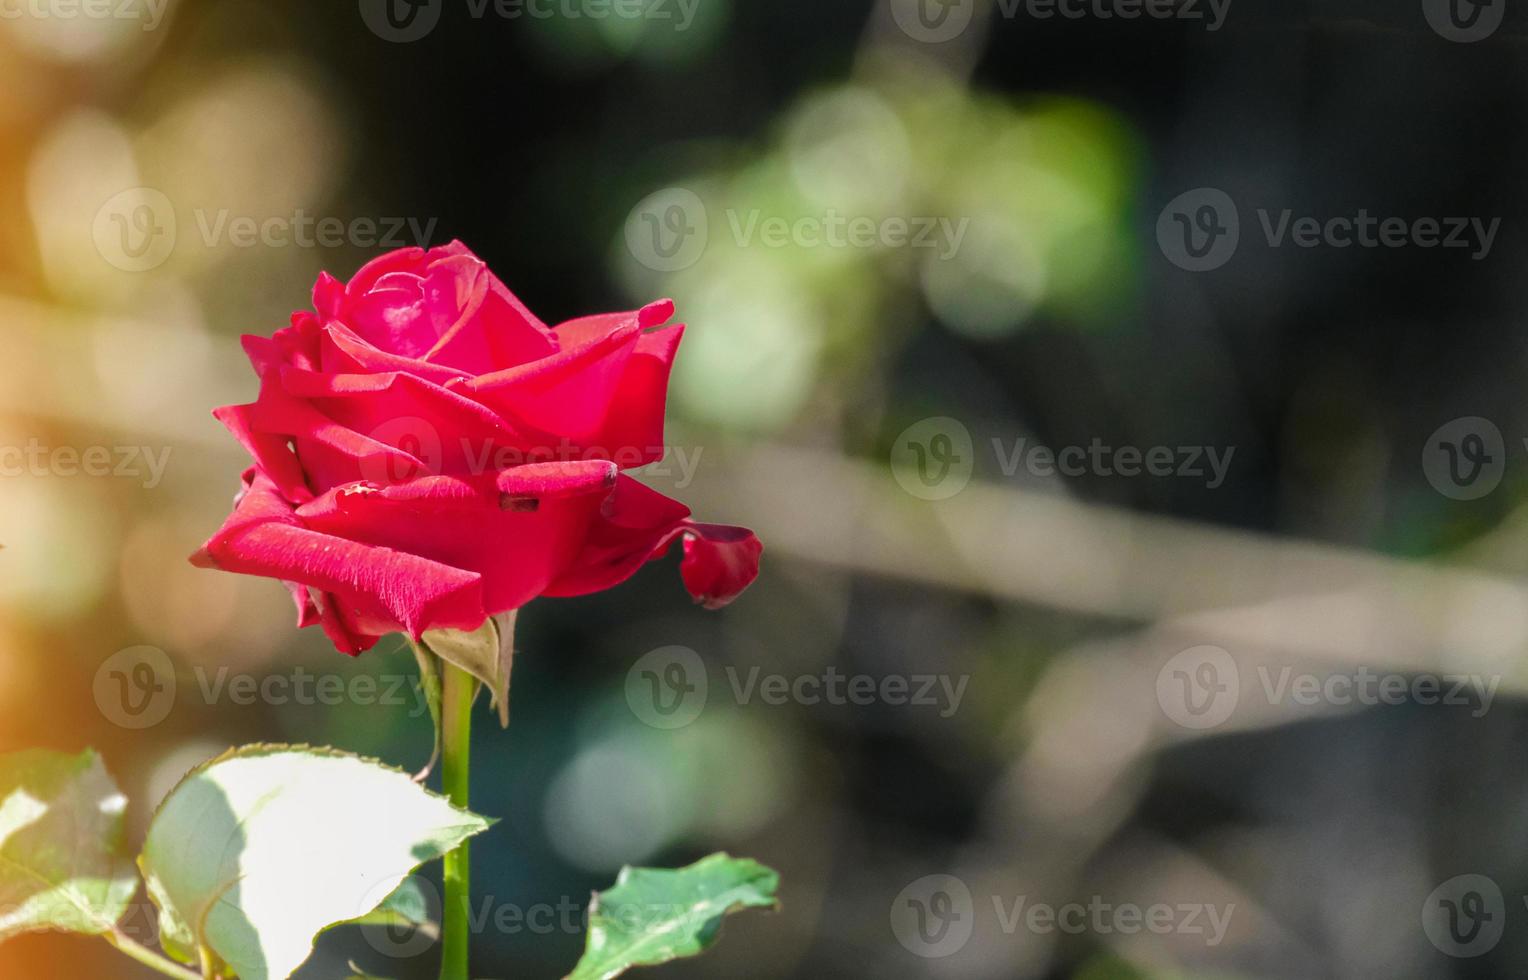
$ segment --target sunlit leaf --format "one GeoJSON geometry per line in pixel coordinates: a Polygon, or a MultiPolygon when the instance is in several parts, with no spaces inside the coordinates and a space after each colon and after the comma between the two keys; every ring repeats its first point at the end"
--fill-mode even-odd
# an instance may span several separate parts
{"type": "Polygon", "coordinates": [[[624,868],[613,888],[597,894],[590,913],[590,929],[583,957],[567,980],[608,980],[634,967],[656,965],[705,952],[716,940],[724,918],[733,912],[752,907],[775,908],[779,874],[753,860],[715,854],[680,870],[624,868]]]}
{"type": "Polygon", "coordinates": [[[433,921],[429,899],[418,877],[409,877],[378,906],[366,914],[350,920],[336,923],[331,928],[343,926],[370,926],[418,930],[432,938],[439,938],[439,924],[433,921]]]}
{"type": "Polygon", "coordinates": [[[309,958],[315,936],[329,926],[367,916],[397,892],[404,879],[422,863],[442,856],[491,823],[423,789],[402,771],[335,750],[287,746],[249,746],[226,754],[193,771],[170,793],[152,822],[140,864],[161,914],[161,939],[167,950],[187,960],[201,946],[209,949],[243,980],[283,980],[309,958]]]}
{"type": "Polygon", "coordinates": [[[77,756],[42,750],[31,750],[0,756],[0,941],[28,931],[55,929],[95,935],[110,932],[126,911],[138,884],[130,862],[119,855],[126,801],[92,749],[77,756]]]}

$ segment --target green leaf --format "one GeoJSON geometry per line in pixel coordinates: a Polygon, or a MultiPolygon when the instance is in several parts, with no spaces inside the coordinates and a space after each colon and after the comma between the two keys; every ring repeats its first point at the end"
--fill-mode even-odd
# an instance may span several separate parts
{"type": "Polygon", "coordinates": [[[207,948],[243,980],[284,980],[311,955],[314,938],[329,926],[366,916],[388,900],[411,872],[492,824],[423,789],[401,771],[347,753],[301,746],[257,745],[234,750],[193,770],[168,796],[153,819],[139,863],[160,913],[161,942],[167,951],[189,962],[198,949],[207,948]]]}
{"type": "Polygon", "coordinates": [[[392,928],[410,928],[421,932],[433,939],[439,939],[439,925],[432,920],[429,899],[419,878],[410,876],[377,907],[364,915],[335,924],[329,928],[344,926],[376,926],[392,928]]]}
{"type": "Polygon", "coordinates": [[[702,953],[716,941],[723,920],[729,913],[751,907],[775,908],[779,874],[754,861],[718,853],[680,870],[623,868],[613,888],[595,895],[590,912],[590,929],[584,955],[566,980],[608,980],[634,967],[656,965],[702,953]]]}
{"type": "Polygon", "coordinates": [[[424,693],[432,721],[433,735],[433,748],[429,762],[415,778],[417,782],[423,782],[439,759],[441,751],[443,708],[443,686],[439,658],[424,646],[410,641],[409,645],[413,651],[419,668],[421,689],[424,693]]]}
{"type": "Polygon", "coordinates": [[[465,671],[483,683],[488,689],[502,725],[507,727],[509,722],[509,693],[513,659],[514,630],[517,611],[512,611],[491,617],[477,630],[469,632],[451,629],[428,630],[422,636],[424,645],[430,652],[465,671]]]}
{"type": "Polygon", "coordinates": [[[130,862],[120,855],[126,802],[93,749],[76,756],[43,750],[31,750],[0,756],[0,941],[30,931],[53,929],[95,935],[110,933],[126,911],[138,885],[130,862]]]}

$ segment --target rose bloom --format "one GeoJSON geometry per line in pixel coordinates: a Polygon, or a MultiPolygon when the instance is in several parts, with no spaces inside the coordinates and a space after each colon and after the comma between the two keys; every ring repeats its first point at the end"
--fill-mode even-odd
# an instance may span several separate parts
{"type": "Polygon", "coordinates": [[[191,560],[199,565],[283,580],[295,598],[300,627],[319,623],[339,650],[359,654],[389,632],[478,628],[491,616],[516,609],[538,596],[573,596],[610,588],[681,539],[683,583],[696,599],[712,609],[728,603],[756,577],[762,545],[748,529],[693,522],[688,508],[620,472],[662,458],[667,381],[684,326],[667,324],[674,304],[663,300],[633,312],[589,316],[549,328],[533,315],[465,246],[455,242],[432,250],[404,249],[374,259],[345,284],[324,273],[313,290],[314,312],[299,312],[272,337],[245,336],[242,343],[261,381],[257,401],[214,411],[254,459],[228,521],[191,560]]]}

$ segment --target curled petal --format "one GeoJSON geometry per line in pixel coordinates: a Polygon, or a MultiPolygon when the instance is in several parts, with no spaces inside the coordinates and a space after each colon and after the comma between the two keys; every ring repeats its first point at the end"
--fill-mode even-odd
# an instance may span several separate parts
{"type": "MultiPolygon", "coordinates": [[[[402,629],[417,639],[425,629],[441,627],[474,629],[485,620],[481,575],[413,554],[305,528],[269,479],[256,472],[249,475],[247,487],[227,524],[193,558],[193,563],[239,573],[270,577],[310,587],[332,595],[348,612],[343,625],[353,640],[357,633],[376,635],[402,629]]],[[[355,654],[364,649],[356,639],[345,652],[355,654]]]]}
{"type": "Polygon", "coordinates": [[[718,609],[728,604],[757,578],[763,546],[756,535],[747,528],[723,525],[692,523],[683,529],[684,557],[681,563],[681,573],[687,589],[694,599],[709,609],[718,609]]]}
{"type": "Polygon", "coordinates": [[[353,326],[364,339],[389,352],[477,374],[486,373],[504,365],[540,359],[555,351],[558,343],[548,330],[468,248],[455,240],[448,245],[428,250],[406,249],[384,255],[363,267],[345,288],[345,297],[331,313],[318,306],[321,315],[353,326]]]}
{"type": "Polygon", "coordinates": [[[647,562],[662,556],[677,537],[684,540],[685,557],[681,564],[681,573],[690,595],[710,609],[726,605],[757,577],[762,545],[750,530],[730,526],[702,524],[689,520],[690,509],[628,477],[621,476],[608,508],[592,528],[576,561],[544,591],[548,596],[575,596],[603,590],[623,582],[647,562]]]}
{"type": "Polygon", "coordinates": [[[370,344],[349,328],[338,322],[331,322],[325,326],[321,346],[322,372],[337,374],[360,373],[407,373],[438,385],[443,385],[455,379],[467,377],[467,373],[454,368],[381,350],[370,344]]]}

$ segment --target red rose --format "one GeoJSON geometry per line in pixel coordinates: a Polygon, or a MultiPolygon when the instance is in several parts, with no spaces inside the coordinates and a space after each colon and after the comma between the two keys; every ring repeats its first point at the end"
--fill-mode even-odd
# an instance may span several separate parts
{"type": "Polygon", "coordinates": [[[573,596],[612,587],[683,538],[682,578],[692,595],[713,609],[729,602],[756,577],[762,545],[748,529],[692,522],[689,509],[619,472],[661,458],[667,382],[684,325],[665,326],[674,308],[667,300],[633,312],[586,317],[550,329],[528,311],[467,247],[454,243],[440,248],[399,250],[367,263],[347,285],[324,273],[314,288],[314,312],[301,312],[271,338],[245,336],[243,344],[261,380],[258,400],[214,412],[255,458],[230,519],[192,559],[195,564],[284,580],[294,595],[301,627],[320,623],[339,650],[354,654],[372,647],[382,634],[402,630],[416,639],[432,628],[475,630],[491,616],[518,608],[537,596],[573,596]]]}

